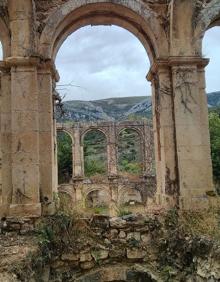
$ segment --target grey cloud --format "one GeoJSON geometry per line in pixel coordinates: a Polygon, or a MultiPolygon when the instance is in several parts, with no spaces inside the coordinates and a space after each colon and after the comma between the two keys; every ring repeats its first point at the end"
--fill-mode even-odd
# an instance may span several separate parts
{"type": "Polygon", "coordinates": [[[69,90],[66,99],[96,99],[108,97],[142,95],[150,95],[150,86],[145,77],[149,69],[149,61],[145,50],[137,38],[125,30],[115,26],[107,27],[87,27],[79,30],[70,36],[61,48],[58,54],[56,64],[61,75],[62,83],[74,80],[75,84],[83,86],[86,90],[78,88],[73,88],[69,90]]]}

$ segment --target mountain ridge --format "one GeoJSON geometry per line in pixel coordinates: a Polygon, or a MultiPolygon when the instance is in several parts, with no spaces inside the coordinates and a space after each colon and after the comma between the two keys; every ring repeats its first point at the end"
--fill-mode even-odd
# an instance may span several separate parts
{"type": "MultiPolygon", "coordinates": [[[[77,122],[82,121],[86,122],[93,121],[118,121],[127,119],[142,118],[142,117],[151,118],[152,114],[151,100],[151,96],[135,96],[131,97],[123,97],[109,98],[98,100],[87,101],[77,100],[63,101],[64,116],[57,118],[59,122],[73,121],[77,122]]],[[[220,91],[215,91],[217,92],[207,93],[207,106],[210,108],[216,107],[220,107],[220,91]]]]}

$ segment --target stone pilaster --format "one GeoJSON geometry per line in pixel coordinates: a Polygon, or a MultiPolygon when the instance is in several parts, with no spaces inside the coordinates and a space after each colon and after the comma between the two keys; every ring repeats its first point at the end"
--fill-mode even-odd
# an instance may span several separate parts
{"type": "Polygon", "coordinates": [[[11,57],[5,60],[6,65],[11,69],[11,159],[11,173],[12,195],[9,214],[12,216],[41,216],[41,208],[39,190],[40,179],[39,162],[39,122],[37,66],[38,62],[36,58],[31,57],[36,54],[35,43],[35,28],[33,6],[32,0],[8,0],[8,6],[11,36],[11,57]]]}
{"type": "Polygon", "coordinates": [[[36,38],[35,27],[33,5],[33,0],[8,0],[8,8],[10,20],[11,38],[11,57],[30,57],[35,54],[36,48],[36,38]]]}
{"type": "Polygon", "coordinates": [[[167,62],[157,62],[152,68],[147,78],[152,82],[153,93],[152,97],[154,137],[156,169],[157,183],[157,202],[161,205],[170,207],[178,205],[179,194],[178,187],[178,173],[176,169],[176,155],[175,132],[175,126],[173,108],[173,97],[170,71],[167,62]]]}
{"type": "Polygon", "coordinates": [[[12,138],[11,131],[11,78],[10,69],[6,68],[3,63],[1,67],[1,120],[0,118],[1,126],[1,155],[2,153],[1,160],[1,180],[2,178],[1,187],[1,199],[0,216],[7,216],[9,208],[12,198],[12,175],[11,152],[11,136],[12,138]]]}
{"type": "Polygon", "coordinates": [[[171,63],[172,69],[174,100],[175,124],[177,155],[177,164],[179,175],[180,205],[183,209],[196,208],[204,208],[208,206],[208,201],[207,192],[213,191],[211,158],[210,151],[210,146],[208,124],[207,100],[205,96],[205,87],[203,69],[207,62],[208,61],[198,58],[172,58],[171,63]]]}
{"type": "Polygon", "coordinates": [[[107,151],[108,169],[108,173],[109,177],[116,176],[117,176],[118,171],[117,170],[117,151],[116,134],[115,123],[111,123],[111,125],[109,125],[109,135],[107,147],[107,151]]]}
{"type": "Polygon", "coordinates": [[[43,212],[47,214],[49,213],[53,213],[55,209],[54,201],[54,195],[57,191],[57,173],[55,168],[56,164],[54,132],[54,125],[55,121],[53,115],[53,95],[52,78],[53,70],[52,66],[42,64],[38,71],[39,102],[39,143],[40,165],[40,189],[41,201],[43,204],[43,212]]]}
{"type": "Polygon", "coordinates": [[[74,139],[73,146],[73,155],[72,153],[73,159],[73,178],[83,178],[84,176],[84,165],[83,148],[83,144],[81,144],[81,140],[80,131],[79,125],[78,125],[74,127],[73,136],[74,136],[73,141],[74,139]]]}
{"type": "Polygon", "coordinates": [[[12,185],[13,189],[12,202],[10,206],[10,215],[41,215],[41,209],[39,193],[40,174],[39,167],[39,129],[38,96],[37,67],[32,60],[11,58],[8,62],[11,64],[11,113],[12,135],[12,153],[11,157],[12,165],[12,185]]]}
{"type": "Polygon", "coordinates": [[[144,158],[143,161],[144,161],[143,168],[143,172],[144,176],[151,176],[156,173],[153,171],[154,159],[154,148],[153,144],[154,144],[153,138],[153,134],[152,127],[148,124],[149,123],[144,121],[143,126],[144,141],[142,146],[142,150],[144,158]]]}

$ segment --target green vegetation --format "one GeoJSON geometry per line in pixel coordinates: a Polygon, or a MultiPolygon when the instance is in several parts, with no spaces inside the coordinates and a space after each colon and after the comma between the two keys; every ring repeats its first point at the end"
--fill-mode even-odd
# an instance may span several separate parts
{"type": "Polygon", "coordinates": [[[119,137],[118,150],[118,161],[119,171],[128,173],[129,174],[137,174],[135,175],[141,174],[142,170],[142,166],[141,145],[140,134],[132,129],[125,129],[120,133],[119,137]]]}
{"type": "Polygon", "coordinates": [[[58,182],[61,183],[68,183],[72,176],[72,142],[71,137],[67,134],[63,132],[59,132],[57,136],[58,157],[58,182]]]}
{"type": "Polygon", "coordinates": [[[96,175],[102,175],[107,173],[107,148],[106,139],[105,135],[101,132],[96,130],[92,130],[87,133],[84,138],[84,154],[85,172],[85,176],[90,177],[96,175]]]}
{"type": "MultiPolygon", "coordinates": [[[[142,168],[142,164],[141,145],[140,138],[137,132],[130,129],[127,129],[122,131],[119,137],[118,156],[118,161],[119,170],[122,174],[124,173],[136,175],[141,174],[142,168]]],[[[107,171],[106,139],[103,133],[99,131],[91,131],[86,134],[84,141],[85,169],[85,176],[90,177],[96,175],[105,175],[107,171]]],[[[220,192],[220,119],[220,107],[216,107],[211,109],[209,113],[210,141],[211,139],[211,150],[214,178],[218,192],[220,192]]],[[[69,182],[72,175],[72,142],[70,137],[64,133],[58,133],[57,141],[58,151],[58,155],[59,183],[69,182]]]]}
{"type": "Polygon", "coordinates": [[[216,183],[216,186],[219,187],[220,181],[220,108],[216,108],[209,113],[209,121],[210,135],[211,149],[212,163],[213,167],[213,171],[214,179],[216,183]]]}

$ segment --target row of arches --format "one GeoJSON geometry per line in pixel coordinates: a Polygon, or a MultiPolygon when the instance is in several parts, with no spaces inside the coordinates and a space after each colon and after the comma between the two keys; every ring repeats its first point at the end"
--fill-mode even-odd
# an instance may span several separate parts
{"type": "MultiPolygon", "coordinates": [[[[144,171],[143,146],[143,138],[137,130],[130,128],[123,128],[119,133],[115,146],[115,150],[117,151],[117,170],[120,175],[128,176],[131,175],[143,175],[144,171]]],[[[81,138],[81,144],[83,148],[83,153],[84,175],[85,177],[98,176],[98,175],[109,176],[108,167],[108,150],[107,146],[108,140],[106,135],[101,130],[95,129],[90,129],[83,133],[81,138]]],[[[73,160],[73,150],[74,141],[68,133],[62,130],[57,132],[58,148],[58,173],[59,183],[68,183],[73,176],[73,166],[75,162],[73,160]]],[[[153,155],[153,144],[149,144],[150,149],[153,155]]],[[[153,161],[152,157],[149,162],[153,161]]]]}

